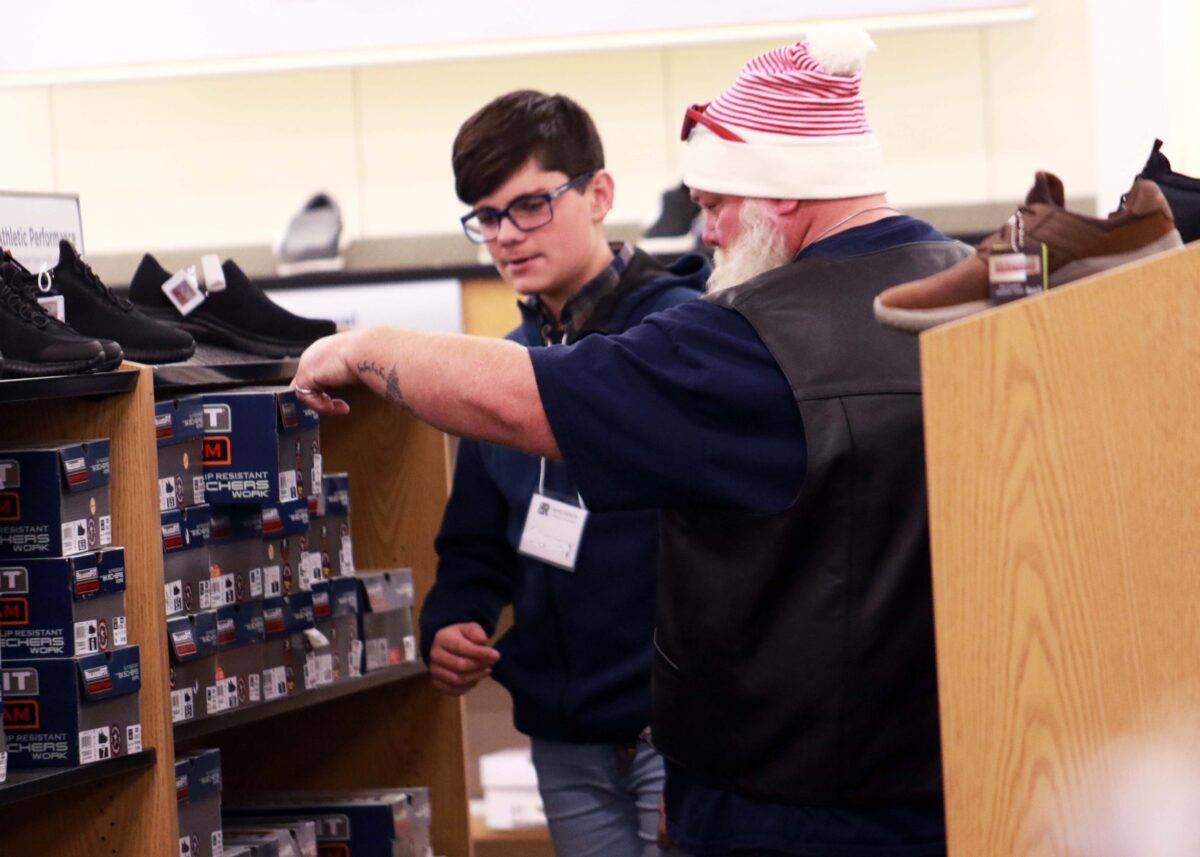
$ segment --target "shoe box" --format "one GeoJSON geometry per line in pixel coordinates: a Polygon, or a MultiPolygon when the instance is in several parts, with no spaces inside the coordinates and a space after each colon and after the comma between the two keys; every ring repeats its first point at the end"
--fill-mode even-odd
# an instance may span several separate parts
{"type": "Polygon", "coordinates": [[[298,677],[297,663],[303,668],[303,648],[298,655],[293,645],[293,636],[302,632],[306,623],[305,618],[292,612],[291,598],[281,596],[263,600],[263,618],[265,641],[263,645],[264,663],[262,677],[262,692],[264,701],[270,701],[292,695],[303,688],[297,683],[298,677]]]}
{"type": "Polygon", "coordinates": [[[212,608],[283,595],[281,564],[273,558],[268,559],[266,546],[261,534],[260,509],[250,506],[213,506],[211,538],[209,547],[212,576],[209,593],[209,603],[212,608]]]}
{"type": "Polygon", "coordinates": [[[211,511],[209,505],[200,505],[159,514],[163,552],[165,607],[167,616],[207,609],[209,605],[212,574],[209,545],[211,534],[211,511]]]}
{"type": "Polygon", "coordinates": [[[220,749],[205,749],[177,755],[175,771],[180,857],[221,857],[224,849],[221,816],[222,779],[220,749]]]}
{"type": "Polygon", "coordinates": [[[308,691],[331,684],[334,680],[333,648],[329,639],[315,628],[314,591],[294,593],[287,597],[293,617],[295,629],[291,636],[291,644],[294,661],[302,668],[296,670],[299,690],[308,691]]]}
{"type": "Polygon", "coordinates": [[[322,470],[317,413],[300,402],[294,391],[284,388],[260,388],[204,394],[203,406],[204,428],[203,452],[206,496],[210,503],[220,504],[243,503],[276,505],[320,494],[322,470]]]}
{"type": "Polygon", "coordinates": [[[219,711],[234,710],[258,704],[262,701],[261,681],[264,664],[264,646],[265,636],[262,601],[223,607],[216,610],[217,630],[217,681],[216,704],[219,711]]]}
{"type": "Polygon", "coordinates": [[[164,512],[205,503],[205,487],[203,465],[203,438],[202,395],[157,401],[155,409],[155,427],[157,444],[159,512],[164,512]]]}
{"type": "Polygon", "coordinates": [[[121,548],[108,549],[70,557],[0,561],[0,645],[8,659],[23,658],[72,657],[120,648],[127,644],[125,551],[121,548]]]}
{"type": "Polygon", "coordinates": [[[427,788],[270,793],[243,798],[223,810],[226,819],[308,819],[315,823],[320,857],[431,857],[429,792],[427,788]]]}
{"type": "Polygon", "coordinates": [[[362,609],[359,630],[364,652],[364,673],[390,666],[416,661],[416,642],[413,628],[412,609],[414,594],[411,569],[405,568],[388,571],[371,571],[361,573],[355,578],[359,584],[362,609]]]}
{"type": "Polygon", "coordinates": [[[170,695],[172,722],[179,723],[202,719],[207,716],[219,713],[217,677],[217,623],[215,610],[206,610],[167,619],[167,634],[170,659],[170,695]]]}
{"type": "Polygon", "coordinates": [[[18,447],[0,446],[0,558],[18,558],[70,556],[100,549],[112,543],[109,481],[111,472],[110,443],[108,439],[95,439],[86,441],[47,444],[39,447],[18,447]]]}
{"type": "Polygon", "coordinates": [[[333,577],[353,576],[355,572],[350,521],[349,475],[345,473],[329,473],[324,475],[322,493],[319,499],[318,510],[320,521],[320,542],[322,551],[329,556],[333,577]]]}
{"type": "Polygon", "coordinates": [[[361,676],[363,646],[358,630],[360,606],[358,583],[354,578],[334,578],[315,585],[312,592],[315,627],[329,641],[332,651],[332,668],[334,682],[361,676]]]}
{"type": "Polygon", "coordinates": [[[73,658],[6,660],[1,670],[5,727],[8,739],[9,762],[13,768],[79,766],[141,751],[139,706],[140,670],[139,647],[133,645],[73,658]]]}
{"type": "Polygon", "coordinates": [[[251,515],[252,524],[256,526],[265,545],[268,565],[264,565],[264,580],[269,567],[273,578],[274,566],[278,564],[283,595],[310,589],[312,583],[321,578],[321,559],[318,551],[309,549],[307,538],[310,522],[309,513],[305,502],[290,502],[277,506],[262,506],[257,515],[251,515]]]}
{"type": "Polygon", "coordinates": [[[285,850],[296,857],[319,857],[315,822],[305,820],[244,818],[236,819],[225,818],[225,834],[274,836],[280,844],[281,855],[285,850]]]}

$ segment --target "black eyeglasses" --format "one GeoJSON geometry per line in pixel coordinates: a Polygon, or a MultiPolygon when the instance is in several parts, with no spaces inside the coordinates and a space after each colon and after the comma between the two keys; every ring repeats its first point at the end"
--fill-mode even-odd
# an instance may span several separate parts
{"type": "Polygon", "coordinates": [[[589,171],[573,178],[563,184],[543,193],[523,195],[514,199],[504,210],[485,207],[473,210],[460,218],[464,233],[473,243],[485,243],[495,239],[498,235],[503,221],[506,217],[515,227],[523,232],[531,232],[548,224],[553,220],[553,201],[567,191],[584,185],[595,175],[595,171],[589,171]]]}

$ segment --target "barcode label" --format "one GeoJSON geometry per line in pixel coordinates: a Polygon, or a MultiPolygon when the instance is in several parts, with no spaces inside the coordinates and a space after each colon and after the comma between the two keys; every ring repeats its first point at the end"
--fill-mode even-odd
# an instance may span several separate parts
{"type": "Polygon", "coordinates": [[[171,700],[172,722],[176,723],[190,721],[195,717],[194,696],[194,688],[184,688],[171,692],[171,700]]]}
{"type": "Polygon", "coordinates": [[[140,723],[126,727],[126,754],[141,752],[142,748],[142,734],[140,723]]]}
{"type": "Polygon", "coordinates": [[[282,594],[282,582],[281,567],[277,565],[272,566],[267,566],[262,569],[263,585],[264,597],[268,598],[272,597],[276,597],[282,594]]]}
{"type": "Polygon", "coordinates": [[[341,545],[339,553],[341,572],[343,576],[353,576],[355,573],[355,568],[353,560],[352,541],[350,535],[345,535],[341,537],[341,545]]]}
{"type": "Polygon", "coordinates": [[[299,497],[297,485],[297,474],[295,470],[286,470],[279,473],[279,499],[281,503],[297,500],[299,497]]]}
{"type": "Polygon", "coordinates": [[[386,638],[376,638],[365,641],[366,666],[366,670],[370,671],[382,668],[388,665],[388,647],[386,638]]]}
{"type": "Polygon", "coordinates": [[[193,503],[197,505],[205,503],[205,481],[202,475],[192,477],[193,497],[193,503]]]}
{"type": "Polygon", "coordinates": [[[0,783],[5,782],[7,777],[7,752],[0,750],[0,783]]]}
{"type": "Polygon", "coordinates": [[[262,700],[261,687],[261,675],[257,672],[249,673],[248,680],[248,695],[249,701],[257,703],[262,700]]]}
{"type": "Polygon", "coordinates": [[[173,477],[165,477],[158,480],[159,505],[160,512],[172,511],[179,507],[180,500],[175,489],[175,481],[173,477]]]}
{"type": "Polygon", "coordinates": [[[406,635],[403,639],[403,645],[406,662],[413,662],[416,657],[416,648],[415,637],[412,635],[406,635]]]}
{"type": "Polygon", "coordinates": [[[223,606],[234,605],[237,601],[235,574],[227,573],[214,578],[211,585],[210,593],[211,605],[214,609],[223,606]]]}
{"type": "Polygon", "coordinates": [[[94,653],[100,651],[97,629],[97,624],[95,620],[89,620],[74,623],[74,649],[76,655],[94,653]]]}
{"type": "Polygon", "coordinates": [[[127,620],[125,616],[117,616],[112,618],[112,641],[114,647],[122,647],[126,645],[128,640],[127,629],[127,620]]]}
{"type": "Polygon", "coordinates": [[[61,524],[61,538],[63,555],[68,556],[88,551],[87,524],[87,519],[75,520],[61,524]]]}
{"type": "Polygon", "coordinates": [[[263,698],[267,701],[287,696],[286,669],[283,665],[263,670],[263,698]]]}
{"type": "Polygon", "coordinates": [[[109,739],[109,731],[107,727],[100,728],[78,732],[78,737],[80,760],[81,766],[110,758],[112,754],[109,739]]]}
{"type": "Polygon", "coordinates": [[[311,494],[318,495],[322,493],[323,463],[322,455],[318,453],[313,454],[312,479],[312,489],[311,494]]]}
{"type": "Polygon", "coordinates": [[[192,853],[190,836],[180,836],[178,842],[178,853],[179,857],[196,857],[192,853]]]}
{"type": "Polygon", "coordinates": [[[211,833],[210,840],[212,857],[224,857],[223,846],[223,831],[216,830],[211,833]]]}
{"type": "Polygon", "coordinates": [[[317,681],[317,686],[332,684],[334,679],[333,668],[333,654],[325,654],[316,657],[317,681]]]}
{"type": "Polygon", "coordinates": [[[111,545],[112,541],[112,522],[111,515],[104,515],[99,517],[98,521],[99,537],[99,546],[104,547],[111,545]]]}
{"type": "Polygon", "coordinates": [[[206,714],[211,715],[216,714],[223,710],[222,705],[222,686],[219,684],[206,688],[206,714]]]}
{"type": "Polygon", "coordinates": [[[350,644],[349,667],[349,673],[350,677],[360,677],[362,674],[362,666],[363,644],[360,639],[353,639],[350,644]]]}
{"type": "Polygon", "coordinates": [[[251,599],[263,598],[263,579],[262,570],[258,568],[249,569],[248,575],[250,594],[251,599]]]}
{"type": "Polygon", "coordinates": [[[166,613],[169,617],[184,610],[183,595],[183,586],[181,581],[174,581],[165,584],[164,589],[165,593],[166,613]]]}
{"type": "Polygon", "coordinates": [[[320,582],[322,578],[322,569],[321,556],[318,551],[306,551],[301,554],[299,586],[301,591],[310,591],[314,583],[320,582]]]}

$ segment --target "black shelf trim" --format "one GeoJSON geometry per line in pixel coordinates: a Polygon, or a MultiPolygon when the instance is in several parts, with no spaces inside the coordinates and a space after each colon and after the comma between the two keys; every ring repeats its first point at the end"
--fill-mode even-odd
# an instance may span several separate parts
{"type": "Polygon", "coordinates": [[[80,397],[101,398],[128,392],[134,387],[138,376],[138,369],[119,369],[111,372],[73,375],[63,375],[29,378],[12,378],[0,380],[0,403],[20,402],[80,397]]]}
{"type": "Polygon", "coordinates": [[[0,785],[0,806],[9,805],[33,798],[50,794],[79,785],[97,782],[116,777],[131,771],[152,768],[157,760],[155,748],[148,748],[139,752],[75,768],[51,768],[10,771],[6,782],[0,785]]]}
{"type": "Polygon", "coordinates": [[[190,722],[176,724],[174,728],[176,744],[189,743],[201,737],[267,719],[281,714],[304,709],[425,674],[427,670],[423,663],[419,662],[386,667],[362,676],[284,698],[190,722]]]}

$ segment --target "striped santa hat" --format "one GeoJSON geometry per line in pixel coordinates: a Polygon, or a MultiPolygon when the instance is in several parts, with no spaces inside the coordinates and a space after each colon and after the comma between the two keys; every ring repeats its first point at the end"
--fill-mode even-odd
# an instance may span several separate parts
{"type": "Polygon", "coordinates": [[[864,30],[850,25],[831,24],[812,27],[802,41],[766,52],[747,62],[732,85],[712,102],[687,109],[682,134],[685,145],[683,182],[691,188],[736,196],[789,199],[828,199],[854,197],[885,192],[881,149],[867,122],[861,92],[861,73],[866,57],[876,46],[864,30]]]}

